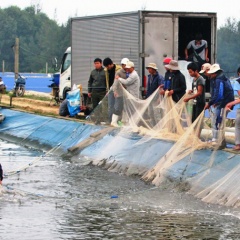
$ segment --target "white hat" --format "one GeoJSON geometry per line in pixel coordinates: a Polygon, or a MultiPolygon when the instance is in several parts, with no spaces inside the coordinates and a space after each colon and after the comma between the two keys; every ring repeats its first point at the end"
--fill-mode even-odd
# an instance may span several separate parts
{"type": "Polygon", "coordinates": [[[211,65],[212,64],[206,63],[205,62],[202,66],[202,70],[198,73],[204,73],[205,71],[210,69],[211,65]]]}
{"type": "Polygon", "coordinates": [[[165,65],[166,68],[173,70],[180,70],[179,65],[178,67],[178,62],[175,60],[171,60],[169,64],[165,65]]]}
{"type": "Polygon", "coordinates": [[[211,69],[207,72],[210,74],[215,73],[220,70],[223,70],[221,69],[219,64],[214,64],[209,68],[211,69]]]}
{"type": "Polygon", "coordinates": [[[134,67],[134,63],[130,61],[128,61],[125,67],[126,68],[130,68],[134,67]]]}
{"type": "Polygon", "coordinates": [[[158,69],[155,63],[149,63],[147,67],[146,68],[146,69],[151,68],[157,70],[158,69]]]}
{"type": "Polygon", "coordinates": [[[129,63],[129,59],[128,58],[124,58],[121,60],[121,64],[122,64],[126,65],[127,63],[128,61],[129,63]]]}

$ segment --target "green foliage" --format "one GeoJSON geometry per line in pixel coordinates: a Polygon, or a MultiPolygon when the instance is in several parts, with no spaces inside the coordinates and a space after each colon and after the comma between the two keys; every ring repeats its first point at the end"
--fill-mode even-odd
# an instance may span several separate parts
{"type": "MultiPolygon", "coordinates": [[[[19,54],[19,72],[46,72],[46,61],[48,64],[48,72],[51,73],[56,71],[52,68],[52,60],[55,56],[59,61],[67,47],[70,46],[70,25],[71,23],[70,18],[65,25],[59,26],[56,21],[49,19],[46,14],[42,13],[40,9],[36,10],[35,6],[30,6],[22,10],[15,5],[5,9],[0,9],[0,71],[2,71],[2,62],[4,59],[5,65],[5,71],[14,71],[14,52],[12,46],[14,46],[15,40],[18,36],[20,45],[19,54]]],[[[225,71],[229,77],[236,76],[236,70],[240,64],[240,55],[238,51],[240,44],[240,22],[229,18],[226,22],[224,26],[217,30],[217,61],[225,71]]]]}
{"type": "Polygon", "coordinates": [[[39,96],[34,95],[30,94],[26,94],[22,97],[25,98],[37,100],[45,101],[49,102],[50,100],[50,98],[49,97],[39,96]]]}
{"type": "MultiPolygon", "coordinates": [[[[36,11],[34,6],[27,7],[23,10],[16,6],[12,6],[5,9],[0,9],[0,64],[4,60],[5,66],[5,72],[14,72],[14,51],[13,47],[15,43],[15,39],[19,37],[19,72],[46,72],[46,61],[48,64],[50,72],[55,72],[52,68],[52,59],[56,57],[61,60],[63,53],[70,44],[70,20],[64,27],[63,25],[59,26],[56,21],[49,19],[46,14],[36,11]]],[[[2,63],[0,69],[2,72],[2,63]]]]}
{"type": "Polygon", "coordinates": [[[221,67],[228,76],[229,77],[236,77],[237,75],[237,69],[240,65],[240,55],[238,51],[239,50],[240,42],[240,22],[238,22],[234,19],[232,19],[228,18],[224,26],[219,29],[218,28],[217,37],[217,60],[221,67]]]}

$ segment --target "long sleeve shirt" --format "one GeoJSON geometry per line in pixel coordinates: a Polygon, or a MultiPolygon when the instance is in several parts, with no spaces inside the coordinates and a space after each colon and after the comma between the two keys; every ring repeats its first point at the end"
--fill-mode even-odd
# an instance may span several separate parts
{"type": "Polygon", "coordinates": [[[127,79],[119,78],[118,80],[123,84],[126,86],[128,92],[134,96],[134,97],[139,98],[140,96],[140,79],[136,71],[135,70],[131,73],[130,73],[128,78],[127,79]]]}
{"type": "Polygon", "coordinates": [[[230,82],[229,79],[227,79],[223,73],[220,73],[215,79],[211,80],[213,83],[211,91],[211,99],[209,102],[209,104],[210,106],[216,104],[220,105],[221,108],[225,107],[226,104],[232,101],[234,101],[234,92],[230,82]]]}
{"type": "Polygon", "coordinates": [[[146,97],[149,97],[160,85],[164,84],[164,79],[162,75],[160,75],[157,71],[156,74],[153,75],[149,74],[148,77],[147,92],[146,97]]]}
{"type": "Polygon", "coordinates": [[[99,70],[95,69],[91,72],[88,83],[88,91],[89,93],[96,92],[102,92],[106,91],[106,78],[104,68],[102,68],[99,70]]]}

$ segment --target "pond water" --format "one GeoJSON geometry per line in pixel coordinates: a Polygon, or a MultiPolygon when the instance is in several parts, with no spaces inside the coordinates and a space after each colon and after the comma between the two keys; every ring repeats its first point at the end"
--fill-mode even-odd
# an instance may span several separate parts
{"type": "Polygon", "coordinates": [[[0,161],[7,176],[4,178],[0,196],[0,239],[8,240],[19,239],[29,240],[62,239],[194,239],[240,239],[240,209],[227,208],[222,206],[206,204],[183,192],[179,192],[169,185],[157,188],[142,181],[137,177],[126,176],[112,173],[98,167],[82,165],[80,160],[74,162],[54,155],[45,156],[43,152],[0,140],[0,161]]]}

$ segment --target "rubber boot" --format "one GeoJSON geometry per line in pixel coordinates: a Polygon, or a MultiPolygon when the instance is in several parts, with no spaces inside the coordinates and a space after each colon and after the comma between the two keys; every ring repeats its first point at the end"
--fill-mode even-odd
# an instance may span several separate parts
{"type": "Polygon", "coordinates": [[[112,117],[111,126],[115,127],[119,127],[118,124],[118,122],[119,116],[115,114],[112,114],[112,117]]]}

